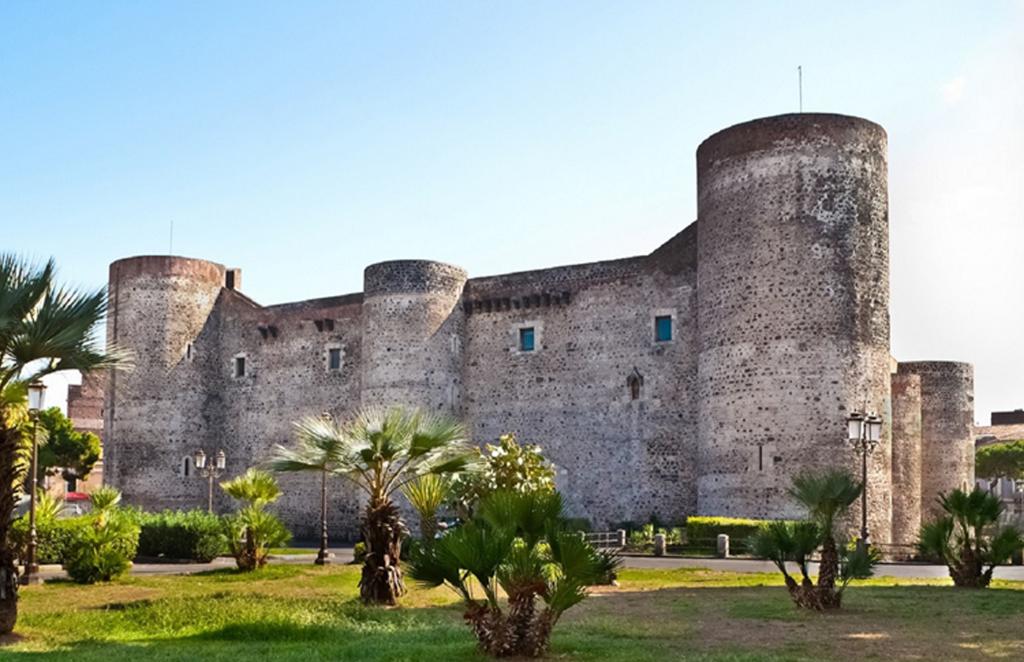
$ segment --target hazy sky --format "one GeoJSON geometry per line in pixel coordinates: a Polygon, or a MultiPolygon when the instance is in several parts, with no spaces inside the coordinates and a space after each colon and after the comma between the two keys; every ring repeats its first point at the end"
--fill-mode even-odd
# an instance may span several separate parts
{"type": "Polygon", "coordinates": [[[702,138],[733,123],[797,109],[797,64],[804,68],[804,110],[855,114],[879,122],[889,131],[893,349],[897,358],[970,360],[976,367],[977,419],[987,421],[989,410],[1024,407],[1024,2],[479,2],[353,3],[273,2],[5,2],[0,9],[0,248],[58,260],[66,280],[99,287],[114,258],[169,251],[169,224],[174,221],[174,252],[243,268],[245,292],[264,304],[360,290],[363,266],[384,259],[419,257],[455,262],[480,275],[646,253],[695,219],[695,150],[702,138]]]}

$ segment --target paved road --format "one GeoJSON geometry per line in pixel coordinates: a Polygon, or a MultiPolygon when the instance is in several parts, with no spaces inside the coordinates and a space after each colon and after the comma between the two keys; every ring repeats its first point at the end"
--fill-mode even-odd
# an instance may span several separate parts
{"type": "MultiPolygon", "coordinates": [[[[626,556],[624,562],[626,567],[663,569],[686,568],[699,568],[746,573],[777,572],[772,562],[747,559],[719,559],[641,556],[626,556]]],[[[191,574],[235,566],[232,558],[221,557],[208,564],[190,563],[136,563],[130,573],[138,575],[160,575],[191,574]]],[[[916,564],[887,564],[878,565],[876,576],[904,578],[948,578],[948,570],[943,566],[916,564]]],[[[305,564],[314,562],[315,554],[312,550],[307,554],[281,555],[271,555],[271,563],[288,563],[305,564]]],[[[1024,581],[1024,566],[998,567],[994,576],[998,578],[1024,581]]],[[[335,563],[348,563],[353,559],[352,548],[332,548],[335,563]]],[[[43,566],[40,574],[45,578],[63,577],[64,573],[59,566],[43,566]]],[[[812,573],[818,569],[812,563],[812,573]]]]}

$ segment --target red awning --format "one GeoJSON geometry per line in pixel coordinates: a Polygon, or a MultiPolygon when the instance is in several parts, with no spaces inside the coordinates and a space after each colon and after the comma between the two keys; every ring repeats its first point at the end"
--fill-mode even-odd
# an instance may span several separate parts
{"type": "Polygon", "coordinates": [[[86,494],[81,492],[68,492],[65,496],[65,501],[69,502],[84,501],[88,501],[90,497],[86,494]]]}

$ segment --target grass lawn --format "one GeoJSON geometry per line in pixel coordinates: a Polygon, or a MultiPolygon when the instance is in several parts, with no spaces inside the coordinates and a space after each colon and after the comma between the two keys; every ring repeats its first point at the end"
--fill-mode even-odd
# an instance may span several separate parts
{"type": "MultiPolygon", "coordinates": [[[[1,659],[146,660],[244,659],[289,660],[460,660],[480,658],[453,594],[445,589],[425,590],[414,587],[401,609],[363,608],[356,598],[357,567],[276,565],[252,576],[223,570],[191,576],[132,577],[110,585],[83,586],[59,581],[23,589],[18,633],[0,649],[1,659]]],[[[663,660],[990,659],[1024,659],[1024,583],[997,582],[993,589],[972,592],[956,590],[937,581],[874,580],[850,588],[843,612],[825,615],[795,611],[776,576],[681,570],[624,570],[620,588],[598,588],[592,598],[568,613],[555,629],[551,657],[565,659],[663,660]]]]}

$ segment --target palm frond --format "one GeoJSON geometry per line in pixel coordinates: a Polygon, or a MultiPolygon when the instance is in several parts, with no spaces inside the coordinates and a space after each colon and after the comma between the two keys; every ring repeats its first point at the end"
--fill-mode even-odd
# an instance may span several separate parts
{"type": "Polygon", "coordinates": [[[245,473],[230,480],[219,483],[221,487],[230,497],[259,508],[278,499],[281,495],[281,491],[276,479],[270,474],[260,469],[250,468],[245,473]]]}

